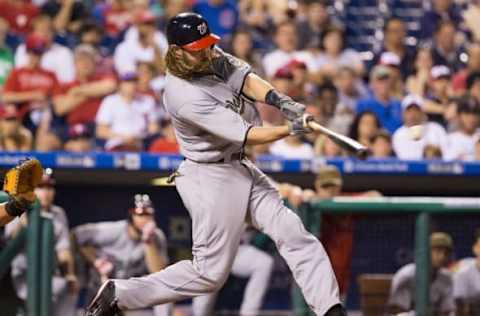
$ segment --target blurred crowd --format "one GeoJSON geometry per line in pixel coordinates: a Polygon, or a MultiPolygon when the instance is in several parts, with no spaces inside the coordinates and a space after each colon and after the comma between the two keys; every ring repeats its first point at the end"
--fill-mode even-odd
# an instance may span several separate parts
{"type": "MultiPolygon", "coordinates": [[[[319,0],[72,0],[0,0],[0,148],[5,151],[138,151],[176,154],[179,150],[170,121],[163,108],[162,99],[165,71],[163,57],[168,47],[164,32],[167,20],[183,10],[201,13],[209,22],[212,32],[222,37],[220,46],[228,52],[249,62],[257,73],[267,78],[280,91],[305,104],[309,113],[329,128],[352,137],[372,149],[372,159],[398,158],[413,159],[480,160],[480,35],[479,31],[480,1],[431,0],[418,2],[423,11],[419,21],[421,28],[416,37],[409,36],[406,19],[392,14],[387,15],[372,37],[373,45],[366,52],[352,41],[344,22],[336,13],[339,6],[362,5],[362,0],[337,1],[319,0]]],[[[319,155],[329,158],[347,155],[327,137],[312,135],[288,137],[269,146],[257,146],[253,150],[256,155],[270,154],[284,158],[309,159],[319,155]]],[[[281,112],[260,102],[258,108],[266,125],[283,123],[281,112]]]]}

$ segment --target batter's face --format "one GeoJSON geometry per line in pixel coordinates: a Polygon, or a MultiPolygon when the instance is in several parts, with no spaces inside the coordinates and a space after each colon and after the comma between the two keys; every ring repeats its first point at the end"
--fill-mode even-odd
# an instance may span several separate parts
{"type": "Polygon", "coordinates": [[[184,58],[190,63],[195,64],[204,62],[211,59],[213,56],[213,50],[210,46],[206,48],[198,51],[189,51],[184,49],[177,51],[177,57],[180,58],[184,58]]]}

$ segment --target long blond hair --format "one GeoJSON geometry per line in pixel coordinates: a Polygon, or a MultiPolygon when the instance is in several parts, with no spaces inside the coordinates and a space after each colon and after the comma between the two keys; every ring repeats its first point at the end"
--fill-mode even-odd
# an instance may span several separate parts
{"type": "Polygon", "coordinates": [[[197,76],[205,75],[211,73],[211,69],[210,68],[211,62],[209,58],[206,58],[200,62],[194,63],[189,61],[182,48],[174,45],[171,45],[168,50],[165,57],[165,64],[168,71],[175,76],[186,80],[190,80],[197,76]]]}

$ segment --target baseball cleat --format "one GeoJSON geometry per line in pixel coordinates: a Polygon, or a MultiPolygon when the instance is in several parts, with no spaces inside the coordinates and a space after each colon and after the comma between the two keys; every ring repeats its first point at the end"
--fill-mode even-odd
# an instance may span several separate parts
{"type": "Polygon", "coordinates": [[[121,315],[117,303],[118,300],[115,296],[115,286],[114,281],[108,280],[101,286],[96,295],[88,307],[86,312],[86,316],[117,316],[121,315]]]}

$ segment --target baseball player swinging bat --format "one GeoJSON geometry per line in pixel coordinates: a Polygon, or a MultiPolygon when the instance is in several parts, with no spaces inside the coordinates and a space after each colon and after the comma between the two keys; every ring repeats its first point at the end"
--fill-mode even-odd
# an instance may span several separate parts
{"type": "Polygon", "coordinates": [[[323,126],[317,122],[312,119],[314,118],[309,118],[307,121],[308,126],[314,131],[325,135],[328,137],[340,147],[346,150],[355,156],[360,159],[366,159],[370,153],[367,147],[363,145],[351,138],[341,134],[335,132],[323,126]]]}
{"type": "Polygon", "coordinates": [[[176,188],[192,219],[193,260],[180,261],[159,272],[143,277],[124,280],[110,280],[104,283],[87,309],[87,316],[113,316],[122,311],[134,310],[216,292],[222,287],[230,272],[239,246],[245,222],[269,236],[275,243],[279,253],[286,261],[309,306],[317,316],[346,316],[345,311],[341,304],[338,285],[328,256],[318,239],[304,228],[300,218],[284,204],[277,190],[267,176],[247,158],[243,154],[244,146],[266,144],[289,136],[319,131],[339,140],[343,148],[350,148],[350,142],[330,131],[319,128],[310,115],[305,113],[305,106],[280,93],[269,83],[251,71],[251,66],[237,58],[224,52],[214,45],[221,39],[210,31],[207,21],[200,15],[193,13],[180,13],[168,22],[166,31],[169,46],[165,59],[167,71],[164,96],[165,109],[170,115],[184,160],[179,166],[175,180],[176,188]],[[280,110],[288,123],[280,126],[263,126],[255,101],[263,102],[280,110]]]}

